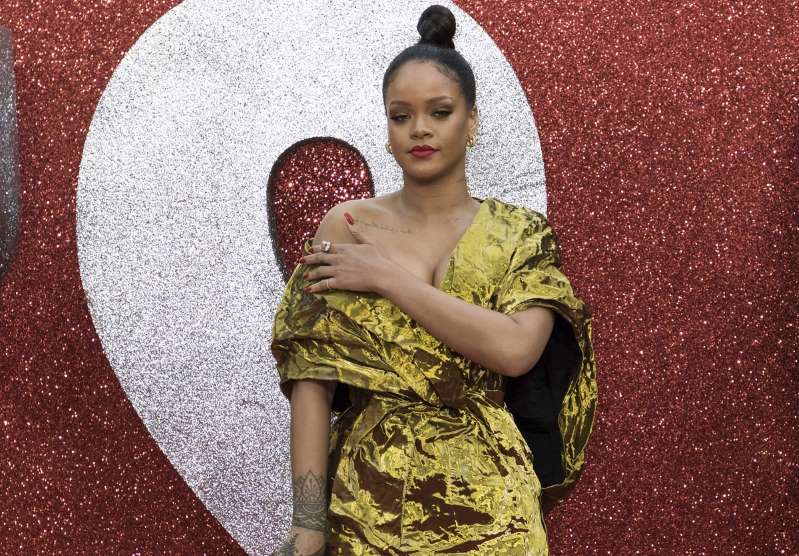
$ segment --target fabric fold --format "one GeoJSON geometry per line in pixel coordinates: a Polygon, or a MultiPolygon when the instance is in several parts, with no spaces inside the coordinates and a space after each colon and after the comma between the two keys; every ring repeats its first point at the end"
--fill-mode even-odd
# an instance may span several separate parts
{"type": "MultiPolygon", "coordinates": [[[[546,550],[546,534],[541,509],[566,499],[585,463],[585,450],[593,424],[597,391],[589,312],[561,270],[556,237],[542,214],[488,197],[471,227],[454,250],[440,291],[485,308],[511,314],[536,306],[548,306],[557,314],[555,327],[540,360],[522,377],[510,378],[486,369],[439,341],[389,300],[374,293],[339,290],[305,293],[303,274],[317,265],[298,264],[288,280],[274,319],[271,346],[283,395],[290,399],[292,382],[306,378],[339,382],[332,406],[337,418],[331,427],[329,462],[331,548],[343,553],[411,553],[415,550],[454,553],[466,546],[481,553],[522,554],[546,550]]],[[[303,254],[310,254],[311,239],[303,243],[303,254]]]]}
{"type": "Polygon", "coordinates": [[[556,318],[553,332],[539,361],[524,375],[508,379],[506,387],[506,403],[534,455],[534,467],[544,487],[544,495],[550,506],[564,500],[571,492],[585,463],[585,450],[593,428],[598,394],[595,360],[592,345],[592,321],[589,308],[575,293],[569,280],[562,271],[557,238],[545,216],[535,211],[527,210],[528,221],[515,242],[516,248],[511,257],[509,267],[496,291],[496,310],[509,315],[536,306],[548,307],[555,312],[556,318]]]}
{"type": "MultiPolygon", "coordinates": [[[[311,378],[334,381],[368,390],[384,391],[402,394],[412,391],[420,398],[433,405],[441,405],[441,401],[430,382],[413,360],[418,348],[402,346],[415,346],[411,340],[393,345],[369,331],[362,323],[371,316],[361,296],[345,290],[334,290],[318,293],[306,293],[302,289],[305,284],[302,275],[313,266],[298,263],[287,282],[283,296],[278,306],[273,324],[271,350],[276,361],[281,391],[290,400],[291,386],[294,380],[311,378]]],[[[310,239],[302,247],[305,254],[310,254],[310,239]]],[[[344,410],[344,405],[333,409],[344,410]]]]}

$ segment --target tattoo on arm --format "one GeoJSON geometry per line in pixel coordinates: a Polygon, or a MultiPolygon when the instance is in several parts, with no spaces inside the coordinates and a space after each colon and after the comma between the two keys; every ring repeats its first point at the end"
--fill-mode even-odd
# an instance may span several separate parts
{"type": "Polygon", "coordinates": [[[294,556],[297,554],[296,545],[296,540],[299,534],[294,534],[291,538],[286,541],[281,547],[272,554],[272,556],[294,556]]]}
{"type": "Polygon", "coordinates": [[[317,475],[310,471],[306,474],[295,477],[293,481],[293,510],[292,525],[324,532],[326,531],[328,502],[326,494],[326,479],[321,475],[317,475]]]}
{"type": "MultiPolygon", "coordinates": [[[[275,551],[271,556],[303,556],[300,550],[297,546],[297,540],[300,534],[295,533],[291,538],[284,542],[284,544],[275,551]]],[[[308,556],[324,556],[327,546],[323,545],[308,556]]]]}

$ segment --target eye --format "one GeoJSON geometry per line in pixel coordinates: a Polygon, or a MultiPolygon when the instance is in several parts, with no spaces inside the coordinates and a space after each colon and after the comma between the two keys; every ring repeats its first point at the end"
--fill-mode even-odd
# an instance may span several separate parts
{"type": "MultiPolygon", "coordinates": [[[[441,118],[447,117],[452,112],[447,110],[438,110],[432,113],[441,118]]],[[[398,115],[390,117],[390,119],[398,122],[405,121],[400,118],[406,118],[409,116],[403,115],[398,115]]]]}

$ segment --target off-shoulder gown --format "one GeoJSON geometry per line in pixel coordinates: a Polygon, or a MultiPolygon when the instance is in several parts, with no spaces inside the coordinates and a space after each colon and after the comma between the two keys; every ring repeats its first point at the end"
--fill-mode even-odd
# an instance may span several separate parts
{"type": "MultiPolygon", "coordinates": [[[[440,290],[467,302],[507,314],[538,306],[550,307],[556,314],[555,329],[539,362],[523,377],[509,378],[482,367],[439,341],[389,300],[374,293],[343,290],[303,293],[303,273],[312,266],[299,263],[289,278],[275,316],[271,348],[276,361],[281,391],[288,399],[293,380],[311,378],[337,381],[328,469],[330,538],[326,554],[356,555],[487,554],[528,556],[548,554],[547,533],[542,510],[542,499],[564,500],[583,468],[585,451],[593,426],[597,395],[596,368],[591,342],[591,316],[562,271],[556,237],[544,214],[487,196],[453,251],[440,290]]],[[[310,254],[311,240],[305,240],[303,251],[310,254]]]]}

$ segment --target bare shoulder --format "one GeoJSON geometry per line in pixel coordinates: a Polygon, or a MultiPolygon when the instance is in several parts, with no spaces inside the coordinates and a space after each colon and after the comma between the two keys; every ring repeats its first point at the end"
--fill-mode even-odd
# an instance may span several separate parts
{"type": "Polygon", "coordinates": [[[356,243],[355,239],[349,231],[348,227],[345,221],[345,212],[349,212],[354,218],[358,218],[369,210],[369,202],[373,199],[352,199],[341,202],[330,208],[321,221],[318,227],[315,235],[312,241],[312,245],[318,245],[324,240],[341,243],[356,243]]]}

